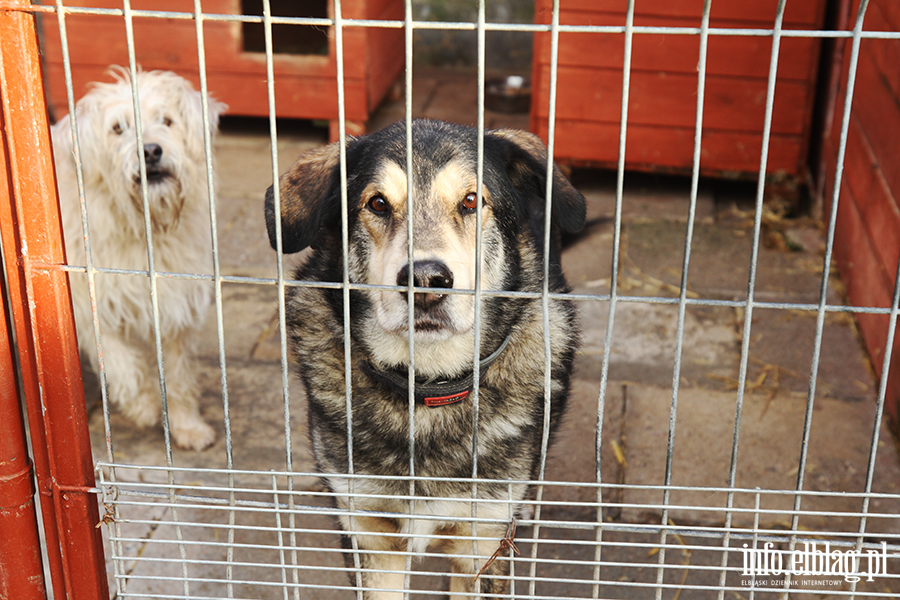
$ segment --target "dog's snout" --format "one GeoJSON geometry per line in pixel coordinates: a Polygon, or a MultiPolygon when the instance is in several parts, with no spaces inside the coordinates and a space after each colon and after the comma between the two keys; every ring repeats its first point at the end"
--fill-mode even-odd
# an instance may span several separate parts
{"type": "MultiPolygon", "coordinates": [[[[441,288],[453,288],[453,275],[449,268],[442,262],[434,260],[418,261],[413,263],[413,282],[416,287],[441,288]]],[[[445,296],[444,294],[424,293],[415,293],[414,298],[415,305],[420,308],[427,309],[443,300],[445,296]]],[[[409,264],[402,267],[398,274],[397,281],[397,286],[409,286],[409,264]]]]}
{"type": "MultiPolygon", "coordinates": [[[[441,288],[451,288],[453,284],[453,276],[448,267],[443,263],[439,261],[430,260],[428,261],[416,261],[413,265],[413,269],[414,285],[418,287],[441,288]]],[[[398,274],[397,285],[406,286],[409,284],[409,264],[403,266],[398,274]]]]}
{"type": "Polygon", "coordinates": [[[144,154],[145,162],[148,166],[157,164],[162,159],[163,149],[159,144],[153,143],[144,144],[144,154]]]}

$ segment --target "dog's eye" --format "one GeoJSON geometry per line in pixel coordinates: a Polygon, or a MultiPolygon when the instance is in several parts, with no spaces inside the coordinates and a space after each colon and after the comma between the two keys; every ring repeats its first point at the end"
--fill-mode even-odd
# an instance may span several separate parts
{"type": "Polygon", "coordinates": [[[368,202],[367,206],[371,211],[377,214],[381,215],[385,214],[390,210],[390,206],[386,200],[380,195],[373,196],[368,202]]]}
{"type": "Polygon", "coordinates": [[[123,131],[121,124],[117,123],[113,125],[112,129],[117,135],[121,135],[123,131]]]}
{"type": "Polygon", "coordinates": [[[168,127],[172,126],[173,122],[169,117],[164,117],[163,122],[163,124],[167,127],[168,127]]]}
{"type": "Polygon", "coordinates": [[[476,193],[472,192],[472,193],[467,194],[460,204],[460,210],[463,212],[472,213],[476,211],[477,205],[477,197],[476,193]]]}

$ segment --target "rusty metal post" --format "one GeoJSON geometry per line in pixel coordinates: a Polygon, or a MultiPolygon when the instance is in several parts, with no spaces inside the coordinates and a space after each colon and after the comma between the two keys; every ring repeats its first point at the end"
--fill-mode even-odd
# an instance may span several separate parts
{"type": "Polygon", "coordinates": [[[7,325],[7,309],[4,296],[0,293],[0,598],[23,600],[44,600],[46,595],[41,558],[41,550],[34,496],[33,474],[27,450],[27,443],[12,353],[13,344],[7,325]]]}
{"type": "Polygon", "coordinates": [[[46,595],[41,558],[41,549],[34,497],[33,474],[27,450],[27,443],[12,353],[13,344],[7,325],[7,309],[4,296],[0,293],[0,599],[44,600],[46,595]]]}
{"type": "MultiPolygon", "coordinates": [[[[60,269],[65,257],[34,18],[28,2],[12,0],[0,3],[0,223],[9,295],[9,312],[17,343],[17,352],[32,444],[51,580],[55,597],[73,600],[105,600],[109,597],[100,531],[97,527],[99,516],[77,344],[66,272],[60,269]]],[[[16,540],[13,551],[26,540],[16,540]]],[[[19,577],[20,573],[5,573],[10,577],[19,577]]]]}

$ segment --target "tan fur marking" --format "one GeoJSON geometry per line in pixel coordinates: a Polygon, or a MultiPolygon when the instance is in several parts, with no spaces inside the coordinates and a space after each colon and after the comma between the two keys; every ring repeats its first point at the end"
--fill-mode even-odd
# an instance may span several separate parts
{"type": "Polygon", "coordinates": [[[359,199],[361,221],[365,226],[376,247],[383,247],[391,242],[385,238],[387,233],[382,218],[370,212],[365,206],[376,196],[380,195],[388,202],[394,218],[405,220],[407,197],[407,179],[404,170],[394,162],[385,161],[379,167],[372,182],[367,185],[359,199]]]}
{"type": "MultiPolygon", "coordinates": [[[[449,163],[436,175],[432,184],[432,194],[434,198],[442,202],[450,214],[457,214],[457,207],[467,194],[477,192],[477,175],[470,166],[457,159],[449,163]]],[[[486,204],[490,207],[490,195],[487,189],[483,187],[483,197],[486,204]]]]}

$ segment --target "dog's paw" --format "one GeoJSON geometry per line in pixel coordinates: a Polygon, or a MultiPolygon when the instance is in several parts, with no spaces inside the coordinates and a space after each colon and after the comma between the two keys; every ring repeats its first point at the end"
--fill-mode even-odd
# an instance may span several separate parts
{"type": "Polygon", "coordinates": [[[183,415],[179,418],[173,419],[170,428],[172,435],[177,446],[188,449],[199,451],[203,450],[214,443],[216,436],[214,429],[209,425],[198,415],[183,415]]]}
{"type": "Polygon", "coordinates": [[[136,395],[129,402],[121,404],[123,411],[137,427],[142,428],[152,427],[159,422],[160,412],[159,399],[144,395],[136,395]]]}

